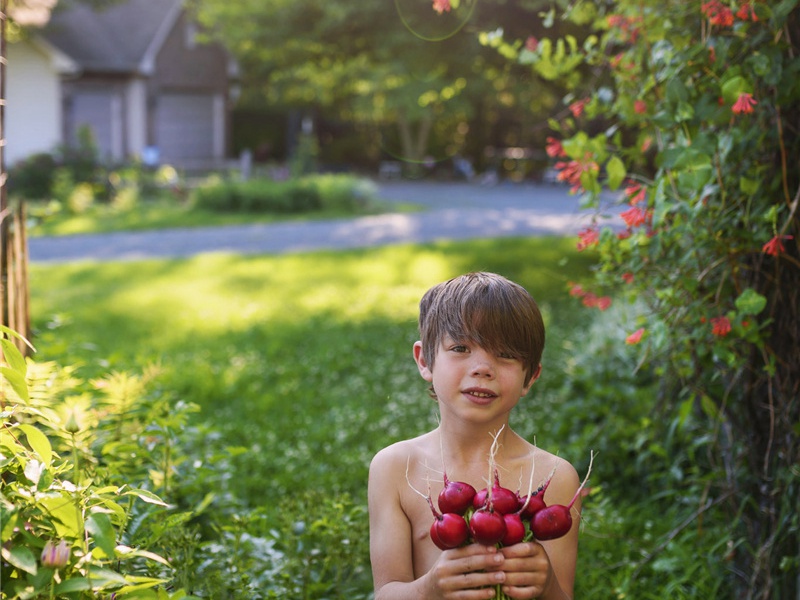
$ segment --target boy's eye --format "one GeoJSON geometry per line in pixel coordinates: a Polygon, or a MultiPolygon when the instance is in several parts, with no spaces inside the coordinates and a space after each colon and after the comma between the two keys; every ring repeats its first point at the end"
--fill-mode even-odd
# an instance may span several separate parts
{"type": "Polygon", "coordinates": [[[466,346],[462,345],[453,345],[450,349],[451,351],[456,352],[462,353],[467,351],[467,350],[466,346]]]}
{"type": "Polygon", "coordinates": [[[501,358],[506,359],[513,360],[517,358],[517,357],[512,355],[508,353],[501,352],[498,356],[501,358]]]}

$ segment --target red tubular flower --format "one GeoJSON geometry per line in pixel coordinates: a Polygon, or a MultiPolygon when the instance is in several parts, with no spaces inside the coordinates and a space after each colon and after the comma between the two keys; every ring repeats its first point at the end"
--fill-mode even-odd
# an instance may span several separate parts
{"type": "Polygon", "coordinates": [[[630,228],[642,226],[648,222],[650,215],[649,211],[636,206],[634,206],[620,214],[620,217],[625,221],[626,225],[630,228]]]}
{"type": "Polygon", "coordinates": [[[584,160],[580,161],[558,162],[554,165],[556,169],[560,171],[557,176],[557,180],[568,182],[572,187],[571,191],[575,192],[582,189],[581,178],[582,173],[587,172],[599,172],[599,165],[591,159],[591,155],[587,154],[584,160]]]}
{"type": "Polygon", "coordinates": [[[731,330],[731,324],[729,319],[725,316],[715,317],[710,319],[712,326],[712,334],[717,336],[722,337],[726,336],[731,330]]]}
{"type": "Polygon", "coordinates": [[[645,332],[645,328],[641,328],[626,337],[625,343],[629,345],[633,345],[638,344],[641,340],[645,332]]]}
{"type": "Polygon", "coordinates": [[[561,157],[565,157],[566,153],[561,142],[555,138],[550,136],[546,140],[547,143],[545,148],[547,155],[553,158],[561,157]]]}
{"type": "Polygon", "coordinates": [[[526,40],[525,47],[528,51],[535,52],[538,48],[539,42],[537,38],[533,36],[529,36],[526,40]]]}
{"type": "Polygon", "coordinates": [[[571,284],[569,292],[570,296],[575,297],[583,297],[586,293],[582,286],[578,284],[571,284]]]}
{"type": "Polygon", "coordinates": [[[732,108],[733,112],[737,114],[746,113],[752,113],[754,109],[753,108],[758,102],[753,98],[751,94],[747,93],[741,93],[732,108]]]}
{"type": "Polygon", "coordinates": [[[739,9],[736,14],[736,17],[743,21],[751,20],[756,23],[759,20],[755,12],[754,8],[749,0],[744,0],[741,4],[739,9]]]}
{"type": "Polygon", "coordinates": [[[598,298],[595,294],[591,292],[587,292],[583,297],[582,301],[583,305],[589,308],[595,308],[598,304],[598,298]]]}
{"type": "Polygon", "coordinates": [[[635,205],[643,201],[646,197],[647,189],[639,184],[637,183],[633,183],[625,188],[624,192],[628,198],[628,200],[631,205],[635,205]]]}
{"type": "Polygon", "coordinates": [[[600,236],[598,229],[594,227],[590,227],[583,230],[578,233],[579,239],[576,250],[581,251],[587,248],[598,245],[600,236]]]}
{"type": "Polygon", "coordinates": [[[434,11],[441,15],[444,12],[450,12],[451,8],[450,0],[433,0],[433,7],[434,11]]]}
{"type": "Polygon", "coordinates": [[[638,114],[645,114],[647,111],[647,105],[645,101],[639,99],[634,102],[634,112],[638,114]]]}
{"type": "Polygon", "coordinates": [[[608,296],[598,297],[596,306],[599,310],[604,311],[610,307],[612,303],[612,299],[608,296]]]}
{"type": "Polygon", "coordinates": [[[569,109],[575,118],[579,117],[583,114],[585,106],[589,103],[589,99],[583,99],[574,102],[569,105],[569,109]]]}
{"type": "Polygon", "coordinates": [[[776,235],[762,247],[762,252],[773,256],[777,256],[785,251],[785,248],[781,240],[789,240],[793,239],[793,235],[784,235],[778,236],[776,235]]]}
{"type": "Polygon", "coordinates": [[[630,272],[626,272],[621,275],[622,280],[627,284],[629,284],[633,283],[634,279],[634,274],[630,272]]]}

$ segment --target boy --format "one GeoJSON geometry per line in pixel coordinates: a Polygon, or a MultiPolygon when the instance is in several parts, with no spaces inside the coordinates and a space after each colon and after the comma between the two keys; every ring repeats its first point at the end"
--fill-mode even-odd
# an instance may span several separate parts
{"type": "Polygon", "coordinates": [[[370,548],[376,600],[494,599],[497,584],[510,599],[572,599],[576,564],[580,503],[575,502],[572,528],[566,536],[542,543],[532,541],[501,548],[473,544],[441,552],[428,535],[434,517],[427,503],[413,488],[430,493],[434,503],[443,485],[443,471],[451,481],[464,481],[479,490],[487,486],[489,450],[496,434],[500,445],[495,457],[503,486],[527,493],[534,455],[534,488],[555,469],[555,473],[545,495],[546,504],[568,504],[580,484],[577,472],[568,462],[533,446],[509,428],[509,413],[540,376],[545,327],[535,301],[521,286],[492,273],[469,273],[433,287],[421,298],[419,320],[420,340],[413,345],[413,355],[422,378],[429,382],[440,412],[439,426],[429,433],[391,445],[377,453],[370,466],[369,485],[370,548]]]}

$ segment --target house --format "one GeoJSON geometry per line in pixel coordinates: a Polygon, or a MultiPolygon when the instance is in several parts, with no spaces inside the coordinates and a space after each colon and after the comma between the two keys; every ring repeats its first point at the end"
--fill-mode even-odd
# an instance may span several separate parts
{"type": "Polygon", "coordinates": [[[54,11],[48,24],[26,41],[8,45],[6,128],[6,159],[9,165],[31,153],[53,151],[59,144],[75,145],[83,128],[89,128],[102,160],[113,163],[135,158],[189,168],[214,166],[225,160],[229,145],[230,113],[235,97],[237,72],[236,63],[219,44],[199,42],[197,25],[189,18],[181,0],[124,0],[104,8],[93,8],[87,3],[71,3],[67,9],[54,11]]]}

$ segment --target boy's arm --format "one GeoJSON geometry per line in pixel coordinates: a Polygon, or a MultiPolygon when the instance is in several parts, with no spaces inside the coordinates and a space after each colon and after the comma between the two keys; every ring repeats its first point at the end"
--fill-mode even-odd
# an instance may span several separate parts
{"type": "Polygon", "coordinates": [[[369,472],[368,497],[370,540],[370,555],[376,600],[387,599],[394,597],[423,598],[421,588],[415,590],[411,584],[414,582],[411,526],[401,507],[398,485],[398,466],[391,449],[385,449],[377,454],[371,462],[369,472]],[[391,587],[397,582],[406,584],[397,596],[391,595],[391,587]]]}
{"type": "Polygon", "coordinates": [[[503,556],[493,548],[487,548],[476,544],[443,552],[430,570],[419,578],[414,577],[412,527],[400,503],[399,485],[404,485],[406,463],[385,450],[375,456],[370,466],[368,499],[370,527],[370,551],[376,600],[433,600],[450,598],[454,596],[466,600],[480,600],[494,597],[493,591],[484,587],[500,583],[505,579],[505,573],[490,570],[504,560],[503,556]]]}

